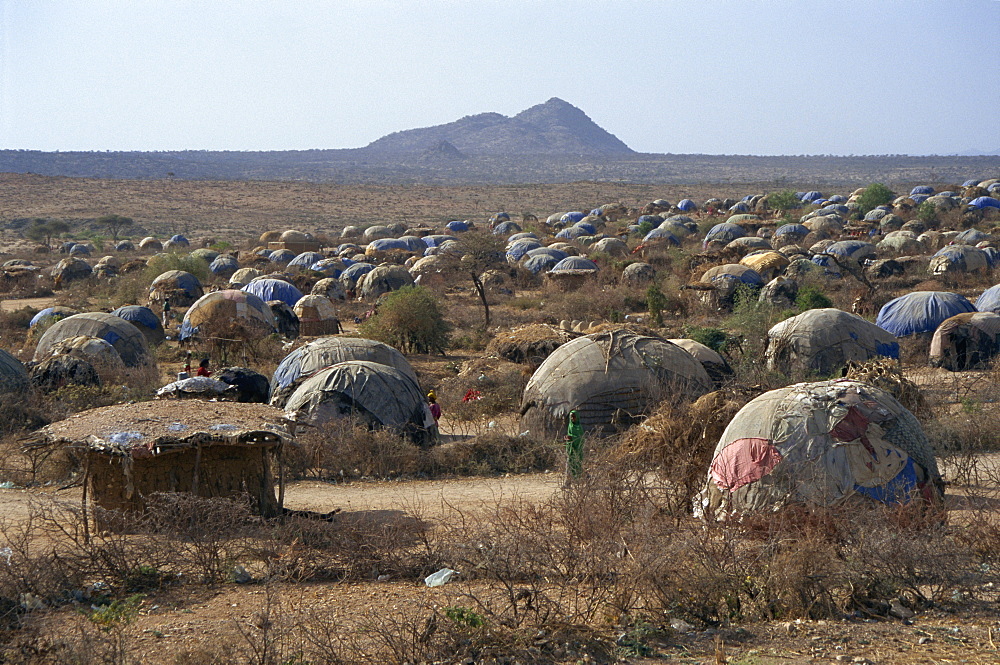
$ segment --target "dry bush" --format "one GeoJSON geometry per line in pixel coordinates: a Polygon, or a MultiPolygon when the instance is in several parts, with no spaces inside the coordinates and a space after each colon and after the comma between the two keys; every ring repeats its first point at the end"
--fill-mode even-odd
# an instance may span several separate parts
{"type": "Polygon", "coordinates": [[[285,452],[285,458],[293,477],[313,476],[323,478],[357,478],[361,477],[384,478],[416,475],[421,469],[421,449],[396,433],[386,430],[373,430],[352,419],[334,419],[299,436],[297,448],[285,452]]]}

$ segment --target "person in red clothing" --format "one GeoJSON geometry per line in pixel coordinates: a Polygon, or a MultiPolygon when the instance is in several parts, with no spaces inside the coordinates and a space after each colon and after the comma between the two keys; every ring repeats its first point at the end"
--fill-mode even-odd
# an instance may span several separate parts
{"type": "Polygon", "coordinates": [[[212,371],[209,368],[209,358],[203,358],[200,363],[198,369],[196,373],[197,376],[209,377],[212,375],[212,371]]]}

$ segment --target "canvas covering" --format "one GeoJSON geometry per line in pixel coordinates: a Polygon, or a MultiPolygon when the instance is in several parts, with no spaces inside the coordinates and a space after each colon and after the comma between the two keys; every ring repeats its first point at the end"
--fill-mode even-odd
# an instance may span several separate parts
{"type": "Polygon", "coordinates": [[[186,313],[180,329],[180,336],[182,340],[197,335],[212,335],[214,330],[218,330],[238,319],[242,325],[244,333],[262,338],[276,331],[276,322],[269,306],[256,295],[240,290],[227,289],[207,294],[194,303],[186,313]]]}
{"type": "Polygon", "coordinates": [[[143,333],[133,324],[111,314],[99,312],[77,314],[61,319],[48,328],[39,340],[34,355],[35,362],[40,362],[53,355],[55,346],[63,340],[80,336],[98,338],[113,346],[126,366],[133,367],[154,364],[155,362],[143,333]]]}
{"type": "Polygon", "coordinates": [[[812,309],[778,323],[769,330],[765,355],[767,370],[791,374],[797,372],[813,372],[827,377],[851,361],[863,362],[877,356],[899,358],[899,345],[892,334],[856,315],[833,308],[812,309]]]}
{"type": "Polygon", "coordinates": [[[974,312],[960,314],[946,319],[937,329],[932,337],[928,360],[932,366],[941,367],[953,371],[957,371],[984,367],[1000,350],[1000,316],[992,312],[974,312]]]}

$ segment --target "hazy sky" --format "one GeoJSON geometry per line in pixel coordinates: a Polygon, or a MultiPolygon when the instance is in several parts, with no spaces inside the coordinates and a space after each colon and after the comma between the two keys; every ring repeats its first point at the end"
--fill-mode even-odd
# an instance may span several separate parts
{"type": "Polygon", "coordinates": [[[249,2],[162,0],[0,0],[0,148],[54,150],[264,150],[361,147],[389,132],[450,122],[464,115],[493,111],[509,115],[557,96],[574,105],[639,152],[758,154],[943,154],[1000,150],[1000,3],[996,0],[743,0],[609,1],[445,0],[284,0],[249,2]]]}

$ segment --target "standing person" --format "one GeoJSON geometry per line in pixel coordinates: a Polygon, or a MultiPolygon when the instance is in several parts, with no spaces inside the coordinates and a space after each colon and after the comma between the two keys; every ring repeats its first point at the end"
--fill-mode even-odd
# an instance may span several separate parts
{"type": "Polygon", "coordinates": [[[212,375],[212,371],[209,368],[209,359],[206,357],[201,360],[199,367],[196,373],[197,376],[209,377],[212,375]]]}
{"type": "Polygon", "coordinates": [[[432,388],[427,395],[427,397],[429,404],[429,409],[434,421],[432,436],[435,440],[439,440],[440,435],[438,424],[442,413],[442,409],[436,400],[436,393],[432,388]]]}
{"type": "Polygon", "coordinates": [[[584,449],[584,429],[576,410],[571,410],[569,416],[565,441],[567,457],[565,487],[569,486],[572,480],[578,478],[582,472],[584,449]]]}
{"type": "Polygon", "coordinates": [[[163,302],[162,320],[162,324],[165,330],[168,330],[169,324],[171,309],[170,298],[166,297],[163,302]]]}
{"type": "Polygon", "coordinates": [[[188,378],[192,375],[192,353],[190,350],[186,352],[186,359],[184,367],[184,372],[188,378]]]}

